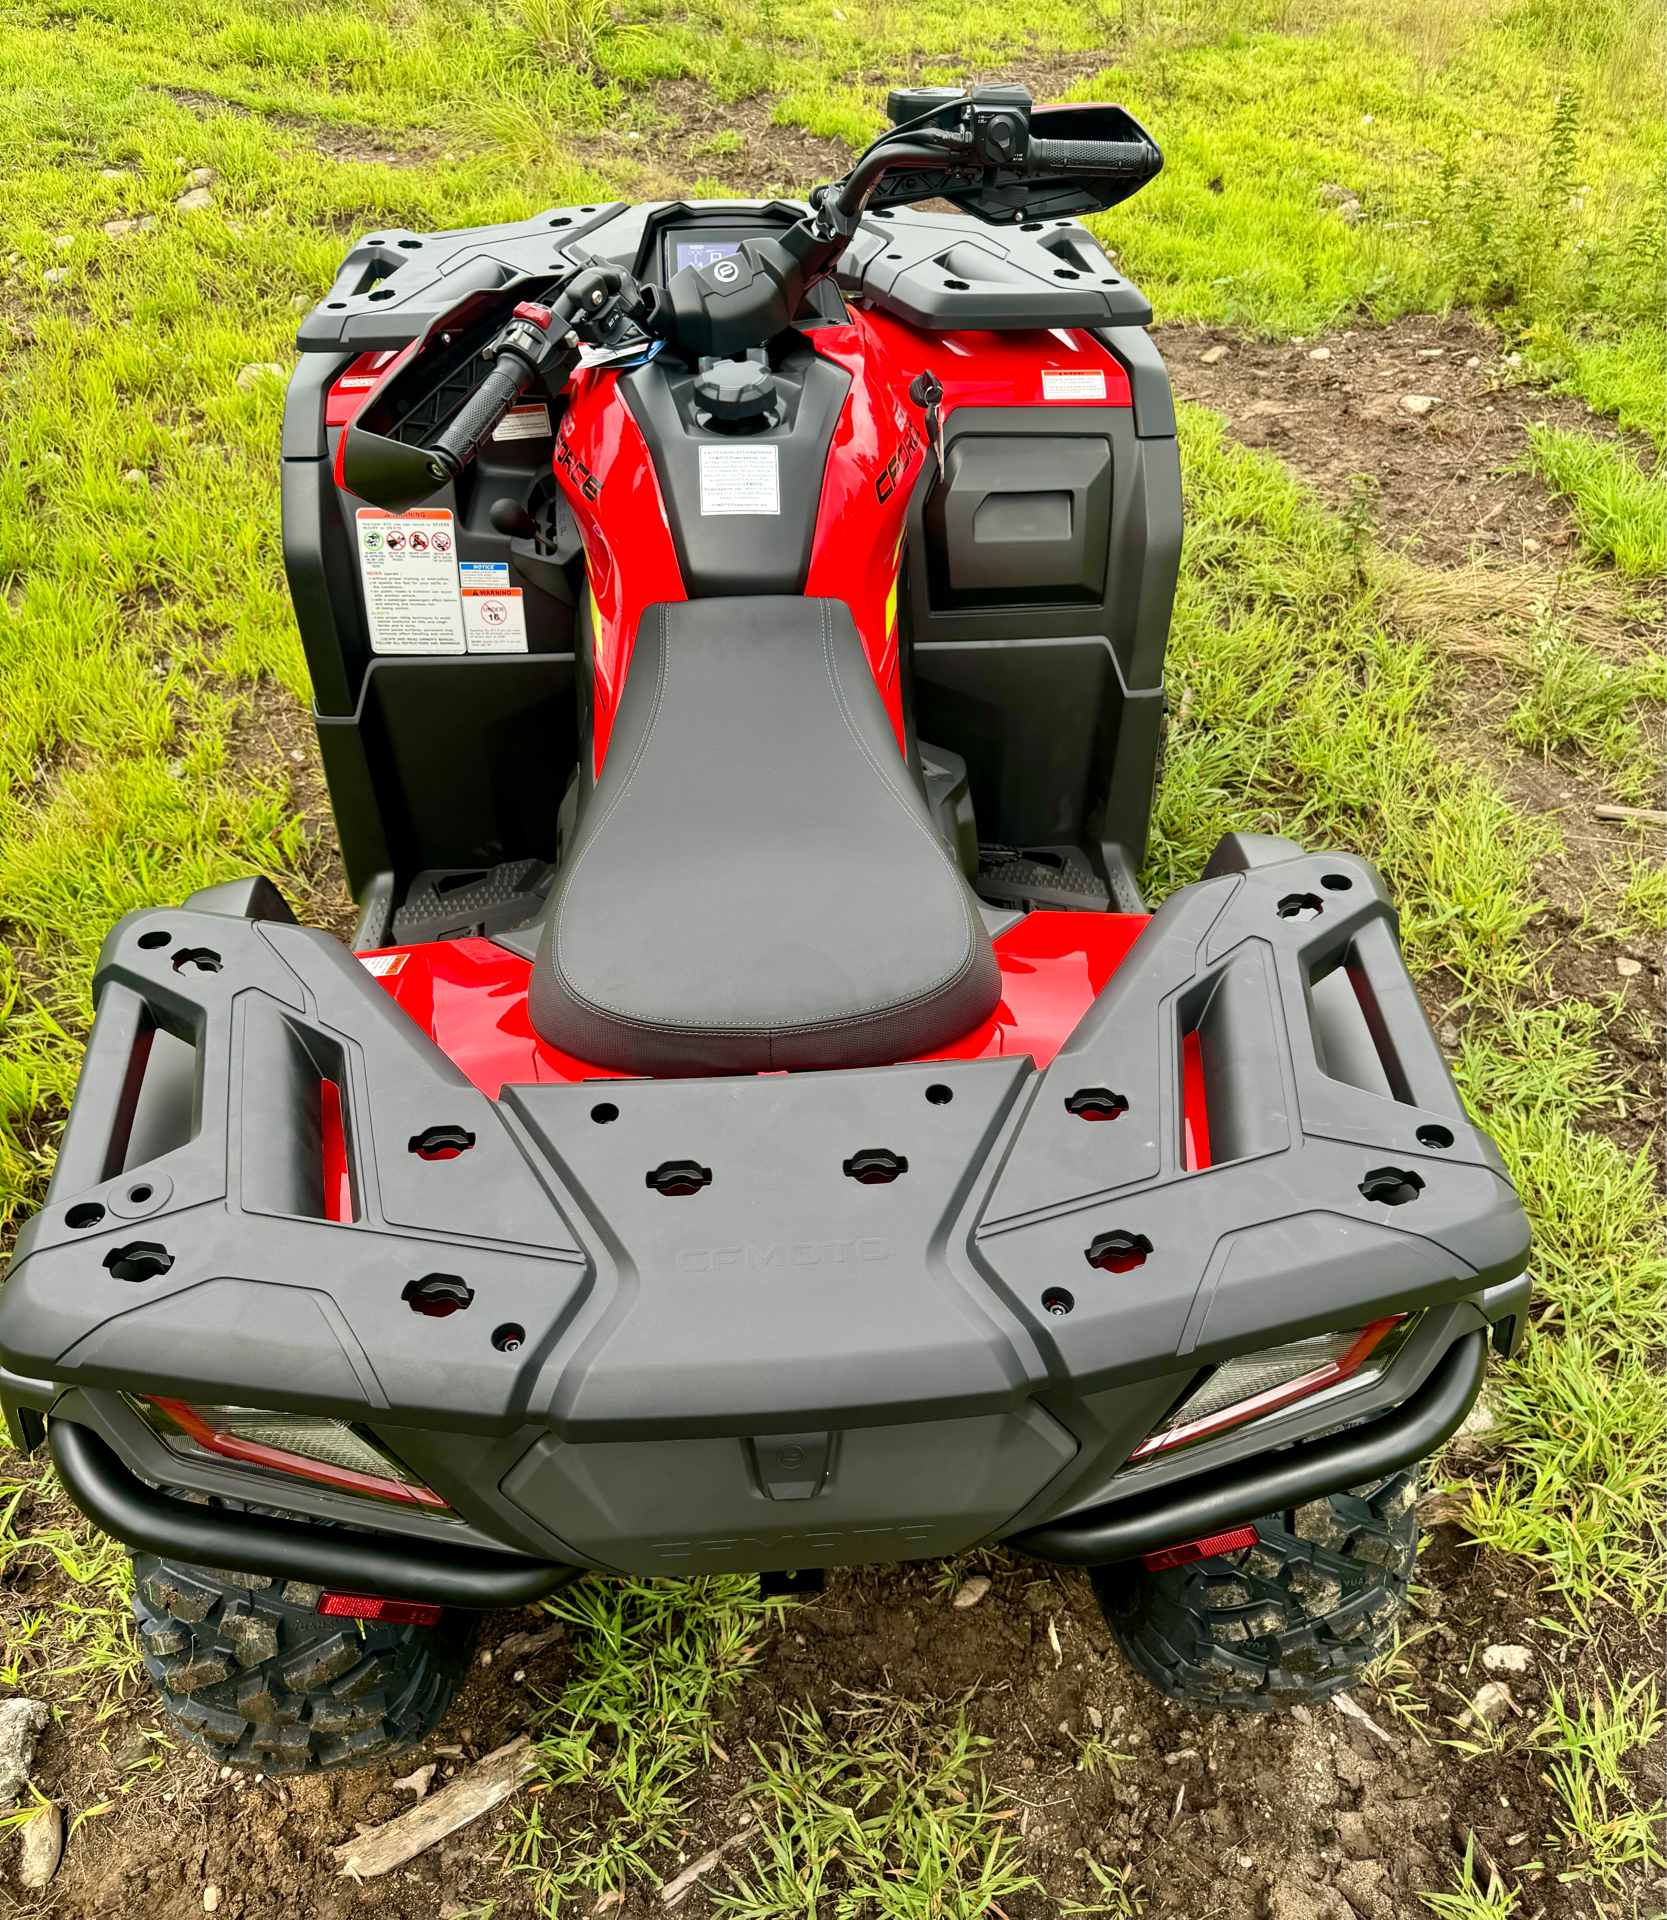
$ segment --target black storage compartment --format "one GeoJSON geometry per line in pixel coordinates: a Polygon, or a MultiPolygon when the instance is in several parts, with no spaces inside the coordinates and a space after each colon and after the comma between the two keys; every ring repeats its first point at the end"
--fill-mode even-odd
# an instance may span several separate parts
{"type": "Polygon", "coordinates": [[[943,484],[933,490],[926,509],[927,549],[934,605],[958,608],[1066,604],[1097,605],[1103,596],[1107,565],[1113,471],[1111,443],[1105,438],[963,434],[947,452],[943,484]]]}

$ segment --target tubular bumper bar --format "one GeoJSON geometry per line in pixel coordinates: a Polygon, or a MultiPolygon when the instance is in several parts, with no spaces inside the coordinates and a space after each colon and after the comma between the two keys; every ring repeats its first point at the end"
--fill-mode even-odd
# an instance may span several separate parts
{"type": "Polygon", "coordinates": [[[1470,1332],[1453,1344],[1416,1393],[1402,1405],[1366,1425],[1293,1446],[1124,1504],[1097,1508],[1010,1537],[1003,1543],[1037,1559],[1065,1565],[1104,1565],[1129,1560],[1155,1548],[1202,1537],[1249,1520],[1391,1474],[1434,1451],[1459,1427],[1479,1392],[1487,1365],[1489,1329],[1470,1332]]]}
{"type": "Polygon", "coordinates": [[[467,1609],[511,1607],[539,1599],[587,1571],[579,1567],[426,1542],[281,1521],[246,1512],[233,1513],[181,1501],[154,1489],[129,1471],[108,1443],[87,1428],[65,1420],[50,1420],[47,1437],[59,1475],[75,1503],[94,1524],[133,1548],[198,1564],[467,1609]]]}

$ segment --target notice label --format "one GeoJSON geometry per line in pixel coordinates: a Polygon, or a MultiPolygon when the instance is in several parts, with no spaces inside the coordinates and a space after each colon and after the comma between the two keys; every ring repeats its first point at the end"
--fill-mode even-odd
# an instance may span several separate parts
{"type": "Polygon", "coordinates": [[[384,978],[398,974],[403,968],[408,957],[407,953],[401,951],[360,956],[361,963],[373,977],[384,978]]]}
{"type": "Polygon", "coordinates": [[[1045,400],[1104,400],[1106,396],[1105,375],[1103,368],[1083,371],[1047,369],[1041,373],[1045,400]]]}
{"type": "Polygon", "coordinates": [[[356,515],[360,565],[372,650],[378,654],[463,654],[465,644],[452,513],[444,509],[416,509],[398,516],[373,508],[360,508],[356,515]]]}
{"type": "Polygon", "coordinates": [[[508,586],[509,569],[506,563],[463,563],[460,568],[462,608],[467,649],[470,654],[528,652],[522,591],[508,586]]]}
{"type": "Polygon", "coordinates": [[[506,413],[493,433],[492,439],[499,442],[524,439],[553,437],[548,406],[543,403],[513,407],[506,413]]]}
{"type": "Polygon", "coordinates": [[[700,446],[701,515],[780,515],[778,453],[775,444],[756,446],[700,446]]]}

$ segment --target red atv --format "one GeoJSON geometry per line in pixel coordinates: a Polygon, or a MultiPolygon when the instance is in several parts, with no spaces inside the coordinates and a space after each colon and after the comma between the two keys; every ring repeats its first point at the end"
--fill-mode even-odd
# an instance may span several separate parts
{"type": "Polygon", "coordinates": [[[1385,1643],[1413,1562],[1415,1463],[1451,1433],[1525,1315],[1527,1224],[1492,1144],[1469,1123],[1399,956],[1393,909],[1364,861],[1237,833],[1151,917],[1137,890],[1163,736],[1163,660],[1182,532],[1175,418],[1146,303],[1075,216],[1116,205],[1159,171],[1158,148],[1120,107],[1046,106],[1004,86],[894,93],[891,130],[812,201],[576,206],[503,228],[364,239],[304,326],[284,424],[284,544],[347,873],[363,912],[352,954],[252,879],[130,915],[111,931],[97,974],[97,1020],[47,1205],[25,1230],[0,1309],[0,1392],[21,1443],[49,1442],[72,1497],[136,1552],[141,1640],[171,1712],[215,1754],[272,1772],[379,1759],[419,1739],[443,1713],[467,1660],[469,1609],[527,1602],[585,1571],[754,1571],[773,1589],[815,1587],[825,1567],[955,1554],[989,1541],[1090,1570],[1114,1633],[1153,1684],[1198,1706],[1278,1707],[1344,1686],[1385,1643]]]}

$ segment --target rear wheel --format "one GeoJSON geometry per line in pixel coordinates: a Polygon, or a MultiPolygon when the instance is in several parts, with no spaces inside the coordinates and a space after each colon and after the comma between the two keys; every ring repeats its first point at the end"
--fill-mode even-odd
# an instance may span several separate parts
{"type": "Polygon", "coordinates": [[[420,1742],[442,1719],[468,1669],[476,1616],[449,1610],[431,1627],[323,1617],[315,1611],[322,1590],[315,1586],[232,1573],[134,1554],[134,1609],[144,1666],[185,1738],[220,1762],[286,1775],[354,1767],[394,1757],[420,1742]]]}
{"type": "Polygon", "coordinates": [[[1417,1468],[1256,1521],[1257,1545],[1156,1573],[1139,1562],[1089,1570],[1107,1625],[1136,1671],[1166,1696],[1200,1709],[1278,1710],[1326,1697],[1351,1685],[1387,1647],[1404,1606],[1416,1550],[1417,1468]]]}

